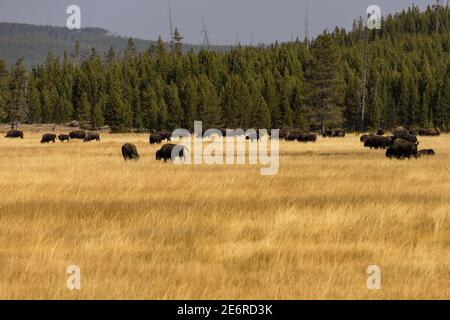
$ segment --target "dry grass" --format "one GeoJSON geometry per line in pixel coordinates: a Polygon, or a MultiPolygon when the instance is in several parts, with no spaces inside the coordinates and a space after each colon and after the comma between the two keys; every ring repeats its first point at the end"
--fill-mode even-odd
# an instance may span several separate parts
{"type": "Polygon", "coordinates": [[[364,150],[355,135],[340,139],[319,140],[316,144],[282,143],[280,171],[276,176],[261,176],[257,166],[176,166],[155,161],[154,154],[157,148],[148,146],[146,135],[104,135],[101,143],[70,142],[66,144],[39,145],[39,133],[26,133],[26,140],[0,140],[0,298],[53,299],[122,299],[327,299],[332,298],[383,299],[400,298],[450,299],[450,275],[450,135],[421,139],[423,148],[432,147],[438,152],[434,158],[404,161],[387,160],[382,151],[364,150]],[[80,265],[82,275],[82,289],[76,292],[66,289],[66,267],[72,264],[80,265]],[[136,143],[143,159],[136,163],[123,163],[119,148],[126,142],[136,143]],[[368,290],[366,268],[372,264],[380,265],[382,272],[382,290],[368,290]]]}

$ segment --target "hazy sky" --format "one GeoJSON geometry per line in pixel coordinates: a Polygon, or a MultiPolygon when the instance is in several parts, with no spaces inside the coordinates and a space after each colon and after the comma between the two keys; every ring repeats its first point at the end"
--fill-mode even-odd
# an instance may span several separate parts
{"type": "MultiPolygon", "coordinates": [[[[285,41],[297,36],[304,38],[304,22],[307,0],[171,0],[172,4],[174,24],[178,27],[185,38],[185,42],[196,44],[202,43],[202,15],[205,19],[210,39],[213,44],[235,44],[237,37],[241,43],[249,43],[252,37],[254,43],[270,43],[276,40],[285,41]]],[[[91,26],[102,27],[119,34],[153,40],[160,35],[165,39],[169,39],[168,0],[0,0],[0,21],[64,26],[67,18],[66,9],[68,5],[75,4],[81,6],[82,20],[82,27],[91,26]]],[[[355,18],[366,15],[366,10],[369,5],[376,4],[381,7],[383,15],[401,10],[414,3],[423,9],[434,0],[308,0],[310,36],[316,35],[326,29],[332,30],[336,25],[349,28],[355,18]]]]}

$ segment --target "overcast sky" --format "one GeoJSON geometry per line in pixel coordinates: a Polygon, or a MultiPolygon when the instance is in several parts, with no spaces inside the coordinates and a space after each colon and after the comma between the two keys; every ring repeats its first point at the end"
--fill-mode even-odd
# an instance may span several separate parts
{"type": "MultiPolygon", "coordinates": [[[[379,5],[383,15],[401,10],[414,3],[423,9],[435,0],[269,0],[171,0],[173,13],[174,25],[178,27],[188,43],[197,44],[202,43],[202,15],[205,19],[210,39],[213,44],[234,44],[238,38],[242,44],[248,44],[252,38],[254,43],[270,43],[276,40],[285,41],[297,36],[303,39],[305,13],[308,6],[310,35],[314,36],[326,29],[332,30],[336,25],[349,28],[355,18],[366,15],[366,8],[373,3],[379,5]]],[[[79,5],[82,13],[82,27],[92,26],[105,28],[117,34],[153,40],[160,35],[167,40],[170,36],[168,17],[168,0],[0,0],[0,22],[15,22],[45,25],[65,26],[67,18],[66,9],[71,4],[79,5]]]]}

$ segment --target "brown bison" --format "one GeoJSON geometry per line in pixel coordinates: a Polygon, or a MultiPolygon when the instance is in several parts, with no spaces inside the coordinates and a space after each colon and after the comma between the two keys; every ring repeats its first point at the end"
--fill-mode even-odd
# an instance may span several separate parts
{"type": "Polygon", "coordinates": [[[67,141],[71,140],[70,139],[70,135],[66,134],[61,134],[59,135],[58,136],[58,140],[62,142],[67,141]]]}
{"type": "Polygon", "coordinates": [[[312,133],[303,133],[298,135],[297,141],[305,143],[310,142],[316,143],[315,142],[317,141],[317,137],[316,134],[312,133]]]}
{"type": "Polygon", "coordinates": [[[411,158],[413,155],[416,159],[418,155],[417,144],[404,139],[399,138],[394,141],[393,145],[389,147],[386,151],[386,157],[390,158],[390,159],[394,157],[398,159],[411,158]]]}
{"type": "Polygon", "coordinates": [[[125,161],[132,160],[139,160],[140,158],[139,154],[138,154],[136,146],[132,144],[128,143],[127,143],[122,146],[122,154],[125,161]]]}
{"type": "Polygon", "coordinates": [[[70,139],[73,139],[84,140],[86,136],[86,132],[83,130],[76,130],[78,131],[73,131],[69,133],[69,135],[70,139]]]}
{"type": "Polygon", "coordinates": [[[419,135],[422,136],[439,136],[440,134],[440,130],[437,128],[426,128],[428,129],[423,129],[419,130],[419,135]]]}
{"type": "Polygon", "coordinates": [[[346,134],[345,131],[338,129],[334,130],[325,130],[322,135],[323,135],[324,138],[329,137],[345,137],[346,134]]]}
{"type": "Polygon", "coordinates": [[[163,139],[161,135],[159,134],[150,134],[149,141],[151,145],[156,144],[161,144],[161,143],[163,139]]]}
{"type": "Polygon", "coordinates": [[[18,130],[12,130],[8,131],[5,137],[8,138],[19,138],[23,139],[24,137],[24,135],[22,131],[18,130]]]}
{"type": "Polygon", "coordinates": [[[172,133],[168,131],[162,130],[163,131],[159,131],[158,133],[161,137],[162,141],[167,140],[167,142],[171,142],[171,139],[172,133]]]}
{"type": "Polygon", "coordinates": [[[90,142],[96,140],[96,141],[100,141],[100,137],[99,133],[95,132],[87,132],[85,138],[82,140],[85,142],[90,142]]]}
{"type": "Polygon", "coordinates": [[[385,149],[393,144],[395,137],[388,137],[376,135],[375,135],[367,137],[364,143],[364,147],[379,149],[385,149]]]}
{"type": "Polygon", "coordinates": [[[56,143],[57,136],[54,134],[48,133],[43,135],[41,140],[40,143],[48,143],[53,142],[51,143],[56,143]]]}
{"type": "Polygon", "coordinates": [[[163,161],[167,162],[167,160],[171,160],[172,162],[178,157],[183,159],[184,162],[186,155],[184,151],[188,149],[185,146],[181,145],[169,144],[165,144],[167,145],[162,146],[162,148],[156,152],[156,160],[160,161],[161,160],[165,160],[163,161]]]}

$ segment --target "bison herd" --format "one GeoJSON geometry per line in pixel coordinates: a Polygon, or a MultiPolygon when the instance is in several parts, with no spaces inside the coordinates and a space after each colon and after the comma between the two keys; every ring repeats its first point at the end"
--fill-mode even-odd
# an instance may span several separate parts
{"type": "MultiPolygon", "coordinates": [[[[434,150],[430,149],[422,150],[418,150],[419,142],[415,130],[409,130],[403,127],[397,127],[390,136],[385,136],[384,131],[380,130],[375,134],[366,134],[361,136],[360,141],[364,143],[364,147],[372,149],[386,149],[386,157],[390,158],[404,159],[413,157],[418,158],[418,157],[435,155],[434,150]]],[[[419,131],[419,136],[436,136],[440,135],[440,130],[436,128],[436,129],[431,128],[429,129],[423,129],[419,131]]]]}
{"type": "MultiPolygon", "coordinates": [[[[366,148],[386,150],[385,157],[401,159],[416,157],[431,156],[435,155],[435,151],[431,149],[418,150],[419,141],[416,135],[423,136],[439,136],[441,131],[437,128],[422,129],[418,131],[406,129],[405,127],[398,127],[389,135],[385,135],[385,131],[380,129],[376,133],[364,134],[359,138],[366,148]]],[[[56,139],[62,142],[73,140],[81,140],[85,142],[100,141],[100,136],[98,132],[93,132],[81,130],[77,130],[66,134],[59,134],[47,133],[42,136],[41,143],[56,143],[56,139]]],[[[298,129],[280,129],[279,138],[288,141],[296,141],[305,143],[317,141],[317,135],[310,131],[298,129]]],[[[156,160],[162,160],[166,161],[172,159],[172,153],[184,160],[186,156],[186,147],[169,143],[161,147],[156,153],[156,160]]],[[[152,131],[149,138],[150,145],[159,145],[164,141],[171,142],[171,133],[168,131],[152,131]]],[[[136,146],[127,142],[122,148],[122,154],[125,161],[130,160],[137,160],[140,158],[136,146]]],[[[324,130],[322,134],[323,138],[340,138],[345,137],[346,133],[342,130],[338,129],[332,130],[324,130]]],[[[24,139],[24,133],[19,130],[11,130],[6,133],[6,138],[17,138],[24,139]]],[[[246,140],[260,140],[260,135],[259,130],[245,135],[246,140]]],[[[220,132],[225,135],[225,128],[220,132]]]]}

